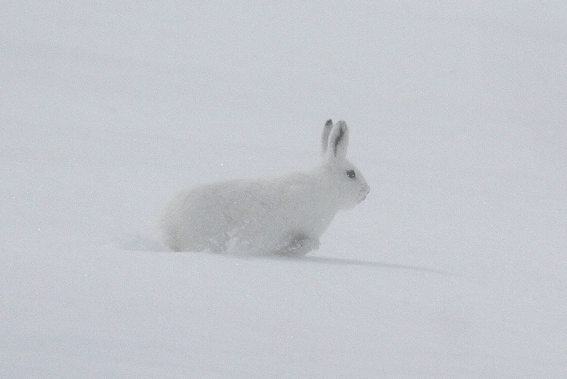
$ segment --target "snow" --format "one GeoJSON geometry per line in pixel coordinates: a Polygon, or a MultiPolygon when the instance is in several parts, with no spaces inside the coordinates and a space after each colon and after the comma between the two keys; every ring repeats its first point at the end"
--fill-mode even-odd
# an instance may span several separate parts
{"type": "Polygon", "coordinates": [[[287,378],[310,377],[341,378],[565,378],[567,374],[567,263],[567,107],[567,6],[562,2],[535,3],[447,2],[256,2],[119,2],[7,1],[0,12],[0,262],[0,378],[287,378]],[[189,185],[223,179],[272,175],[310,166],[318,157],[321,127],[328,118],[347,120],[350,128],[349,159],[361,169],[372,189],[366,200],[353,210],[339,213],[322,238],[320,250],[302,259],[266,259],[169,252],[155,241],[154,228],[158,212],[170,195],[189,185]]]}

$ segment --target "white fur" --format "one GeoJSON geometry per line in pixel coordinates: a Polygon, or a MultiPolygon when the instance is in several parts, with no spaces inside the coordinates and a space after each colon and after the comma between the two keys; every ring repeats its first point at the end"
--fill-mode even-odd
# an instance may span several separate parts
{"type": "Polygon", "coordinates": [[[196,186],[182,191],[172,198],[163,209],[159,225],[163,240],[174,251],[201,251],[206,250],[239,254],[273,254],[301,256],[319,247],[319,238],[329,225],[337,211],[353,207],[364,199],[369,191],[369,187],[362,175],[345,157],[348,143],[348,127],[342,120],[333,125],[330,119],[323,130],[322,145],[322,159],[316,166],[308,170],[270,179],[239,179],[196,186]],[[357,177],[351,179],[347,173],[351,169],[357,177]]]}

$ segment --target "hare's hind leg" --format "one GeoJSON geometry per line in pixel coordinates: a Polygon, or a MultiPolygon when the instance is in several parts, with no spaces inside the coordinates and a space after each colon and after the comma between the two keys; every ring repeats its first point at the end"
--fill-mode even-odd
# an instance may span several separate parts
{"type": "Polygon", "coordinates": [[[318,240],[310,237],[304,233],[298,232],[290,236],[290,242],[282,249],[277,253],[280,255],[292,257],[304,256],[311,251],[315,249],[318,249],[320,244],[318,240]]]}

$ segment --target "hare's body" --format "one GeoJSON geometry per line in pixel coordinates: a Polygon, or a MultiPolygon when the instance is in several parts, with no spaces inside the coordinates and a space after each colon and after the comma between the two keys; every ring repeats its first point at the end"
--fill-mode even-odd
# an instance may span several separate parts
{"type": "Polygon", "coordinates": [[[168,231],[165,237],[167,243],[173,250],[182,250],[197,251],[204,250],[240,252],[248,254],[306,254],[300,243],[306,243],[312,248],[317,247],[319,238],[335,215],[328,210],[327,200],[316,193],[322,193],[322,188],[313,188],[318,184],[310,182],[302,173],[290,175],[282,180],[266,179],[254,181],[244,180],[235,180],[199,186],[182,191],[167,204],[161,226],[168,231]]]}
{"type": "MultiPolygon", "coordinates": [[[[327,142],[335,151],[326,155],[327,146],[323,147],[324,158],[320,164],[307,171],[289,174],[283,177],[253,180],[248,179],[234,180],[196,186],[180,192],[167,203],[162,213],[160,225],[164,241],[174,251],[201,251],[206,250],[239,254],[264,254],[303,255],[319,247],[319,238],[329,225],[338,210],[351,207],[363,200],[369,189],[361,174],[343,157],[346,152],[346,124],[338,123],[343,129],[342,134],[335,132],[335,137],[340,137],[339,141],[327,142]],[[337,146],[343,138],[344,150],[340,153],[337,146]]],[[[323,139],[329,139],[332,123],[326,126],[323,139]]]]}

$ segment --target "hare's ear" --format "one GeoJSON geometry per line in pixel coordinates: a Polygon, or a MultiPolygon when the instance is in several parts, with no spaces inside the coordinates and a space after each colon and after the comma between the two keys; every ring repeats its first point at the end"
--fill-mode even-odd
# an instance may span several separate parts
{"type": "Polygon", "coordinates": [[[333,123],[332,119],[330,119],[326,121],[323,131],[321,143],[321,155],[325,155],[325,154],[327,150],[329,137],[331,131],[333,127],[333,123]]]}
{"type": "Polygon", "coordinates": [[[333,160],[342,160],[346,159],[346,154],[348,145],[349,135],[347,124],[343,121],[338,121],[332,129],[328,139],[327,154],[328,159],[333,160]]]}

